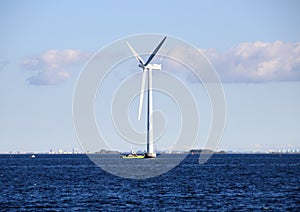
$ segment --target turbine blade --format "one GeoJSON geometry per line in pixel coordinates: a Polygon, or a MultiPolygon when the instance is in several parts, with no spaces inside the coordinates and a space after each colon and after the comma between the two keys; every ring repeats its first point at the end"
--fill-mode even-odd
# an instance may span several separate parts
{"type": "Polygon", "coordinates": [[[141,116],[142,109],[143,103],[144,91],[145,85],[146,75],[146,71],[147,70],[143,69],[142,81],[140,95],[139,110],[138,116],[138,120],[140,120],[141,116]]]}
{"type": "Polygon", "coordinates": [[[166,40],[167,36],[166,35],[156,48],[150,56],[147,61],[144,65],[147,66],[149,64],[156,54],[161,47],[165,40],[166,40]]]}
{"type": "Polygon", "coordinates": [[[144,62],[137,53],[134,49],[130,44],[129,42],[126,42],[131,51],[136,58],[138,60],[140,64],[144,66],[144,62]]]}

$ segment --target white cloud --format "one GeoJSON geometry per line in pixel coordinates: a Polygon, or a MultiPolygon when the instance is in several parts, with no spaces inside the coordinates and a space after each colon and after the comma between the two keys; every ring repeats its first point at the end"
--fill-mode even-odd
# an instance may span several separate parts
{"type": "MultiPolygon", "coordinates": [[[[253,43],[249,42],[241,43],[224,52],[220,52],[215,49],[201,49],[205,56],[210,60],[223,82],[255,82],[278,81],[300,81],[300,42],[296,43],[285,43],[281,41],[277,41],[272,43],[260,42],[258,41],[253,43]]],[[[83,52],[79,50],[70,50],[49,50],[39,55],[24,59],[21,65],[25,68],[33,71],[34,75],[28,79],[29,83],[35,85],[51,85],[61,83],[71,77],[71,73],[66,69],[70,69],[74,65],[87,60],[91,53],[83,52]]],[[[183,49],[175,49],[168,53],[175,58],[180,54],[180,58],[194,58],[193,52],[186,51],[183,49]]],[[[192,81],[194,76],[186,76],[192,81]]],[[[173,71],[177,67],[172,67],[173,71]]]]}
{"type": "Polygon", "coordinates": [[[53,85],[61,83],[71,77],[71,73],[65,69],[70,68],[72,66],[85,61],[92,54],[78,50],[66,49],[68,50],[49,50],[39,55],[32,57],[24,59],[22,63],[22,67],[35,72],[33,76],[28,79],[29,83],[33,85],[53,85]]]}
{"type": "Polygon", "coordinates": [[[225,52],[221,53],[214,49],[200,49],[211,62],[219,74],[222,81],[225,82],[254,82],[277,81],[300,81],[300,43],[284,43],[280,41],[278,41],[271,43],[258,42],[250,43],[241,43],[225,52]]]}

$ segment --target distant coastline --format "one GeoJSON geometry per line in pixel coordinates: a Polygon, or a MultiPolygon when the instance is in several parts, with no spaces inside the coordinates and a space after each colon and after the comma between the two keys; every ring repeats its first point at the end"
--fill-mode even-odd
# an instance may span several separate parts
{"type": "MultiPolygon", "coordinates": [[[[294,150],[289,150],[269,151],[225,151],[223,150],[219,151],[215,151],[208,149],[192,149],[188,151],[179,150],[175,151],[157,151],[158,154],[193,154],[191,155],[198,154],[300,154],[300,152],[298,149],[294,150]]],[[[30,155],[37,154],[51,154],[55,155],[68,154],[125,154],[129,152],[122,152],[114,150],[109,150],[101,149],[101,150],[94,152],[86,151],[88,152],[75,151],[69,152],[65,151],[61,151],[53,152],[55,151],[43,152],[22,152],[18,151],[12,152],[14,151],[6,152],[0,152],[0,154],[26,154],[30,155]]],[[[141,154],[145,152],[139,152],[141,154]]]]}

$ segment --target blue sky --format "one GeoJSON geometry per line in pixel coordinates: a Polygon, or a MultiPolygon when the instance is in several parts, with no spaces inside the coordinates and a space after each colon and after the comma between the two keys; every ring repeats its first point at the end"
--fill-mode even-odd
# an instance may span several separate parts
{"type": "Polygon", "coordinates": [[[156,33],[173,35],[189,42],[203,51],[215,66],[224,82],[228,113],[226,129],[219,148],[227,150],[237,150],[300,149],[300,133],[297,127],[300,123],[300,76],[300,54],[299,1],[162,1],[143,2],[139,1],[122,2],[116,1],[103,2],[97,1],[0,1],[0,94],[1,98],[0,111],[0,152],[17,151],[44,151],[62,149],[69,150],[79,147],[72,121],[72,101],[74,86],[81,70],[91,54],[109,43],[126,36],[143,33],[156,33]]]}

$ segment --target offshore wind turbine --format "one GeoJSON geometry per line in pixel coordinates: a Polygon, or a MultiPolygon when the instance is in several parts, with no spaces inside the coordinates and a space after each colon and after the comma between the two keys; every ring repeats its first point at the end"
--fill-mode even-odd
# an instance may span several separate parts
{"type": "Polygon", "coordinates": [[[130,49],[138,61],[139,62],[138,67],[142,68],[143,74],[142,73],[142,78],[140,96],[139,107],[138,116],[138,120],[140,120],[142,110],[144,94],[145,86],[146,76],[148,73],[147,94],[147,151],[145,155],[146,158],[154,158],[156,157],[156,153],[154,152],[153,141],[153,119],[152,115],[153,109],[152,83],[152,70],[161,70],[161,64],[150,64],[150,63],[157,53],[165,41],[167,37],[168,36],[165,36],[149,57],[146,63],[141,58],[130,44],[127,41],[127,44],[130,49]],[[149,128],[152,127],[152,130],[149,128]]]}

